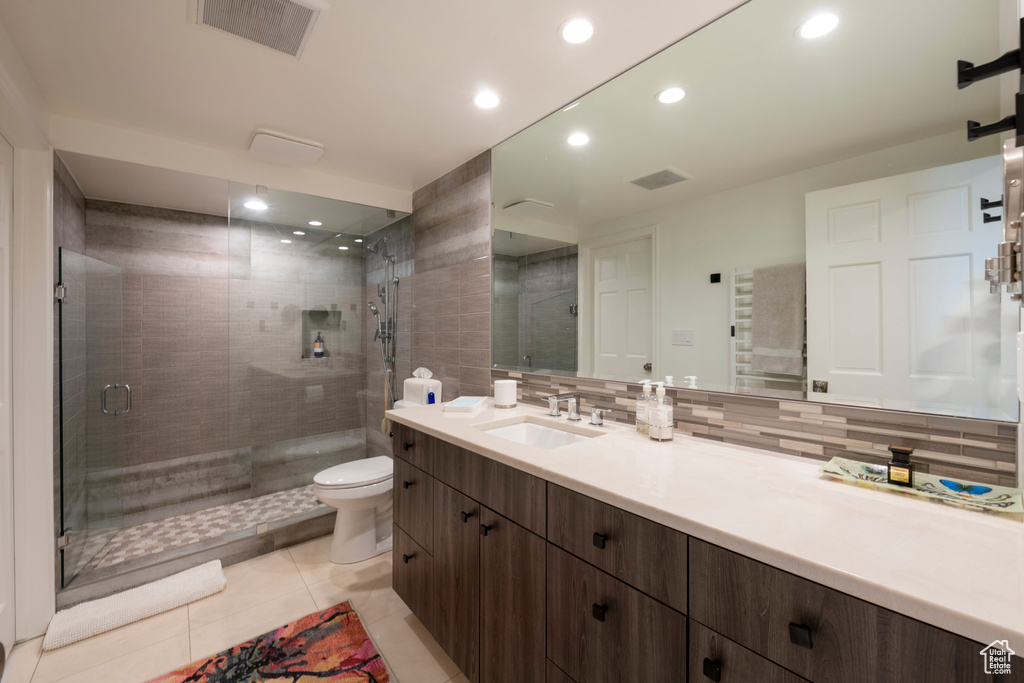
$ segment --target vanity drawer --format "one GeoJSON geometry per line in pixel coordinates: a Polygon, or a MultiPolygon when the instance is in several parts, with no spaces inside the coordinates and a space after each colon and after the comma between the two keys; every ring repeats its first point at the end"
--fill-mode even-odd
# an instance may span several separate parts
{"type": "Polygon", "coordinates": [[[876,683],[880,642],[878,630],[879,608],[868,603],[707,543],[690,538],[690,618],[812,681],[841,681],[845,683],[876,683]]]}
{"type": "Polygon", "coordinates": [[[439,452],[449,445],[445,442],[394,421],[392,427],[393,452],[396,457],[409,463],[429,474],[433,473],[434,463],[440,456],[439,452]]]}
{"type": "Polygon", "coordinates": [[[465,449],[446,444],[450,447],[434,461],[434,474],[437,479],[544,538],[546,527],[546,481],[465,449]]]}
{"type": "Polygon", "coordinates": [[[687,535],[556,485],[548,483],[548,540],[632,586],[682,612],[686,613],[687,585],[687,535]]]}
{"type": "Polygon", "coordinates": [[[393,509],[394,523],[398,526],[429,553],[433,553],[434,481],[430,475],[400,459],[396,458],[394,462],[394,505],[393,509]]]}
{"type": "Polygon", "coordinates": [[[433,595],[433,557],[396,525],[393,529],[393,589],[428,630],[432,630],[434,606],[433,595]]]}
{"type": "Polygon", "coordinates": [[[686,617],[553,545],[547,545],[547,657],[566,675],[579,683],[618,683],[624,681],[642,681],[646,683],[679,683],[686,679],[686,617]]]}
{"type": "Polygon", "coordinates": [[[691,619],[689,626],[689,683],[806,683],[806,681],[691,619]]]}

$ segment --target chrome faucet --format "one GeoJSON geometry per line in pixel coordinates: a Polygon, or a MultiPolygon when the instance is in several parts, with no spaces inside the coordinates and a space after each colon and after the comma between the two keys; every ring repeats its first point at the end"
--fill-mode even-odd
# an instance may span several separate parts
{"type": "Polygon", "coordinates": [[[581,420],[578,411],[581,397],[579,392],[568,392],[547,397],[549,409],[549,416],[558,417],[562,414],[559,409],[559,405],[561,401],[566,401],[568,414],[566,420],[576,422],[581,420]]]}
{"type": "Polygon", "coordinates": [[[612,410],[611,408],[600,406],[594,406],[592,409],[590,421],[589,425],[598,426],[604,426],[604,414],[612,410]]]}

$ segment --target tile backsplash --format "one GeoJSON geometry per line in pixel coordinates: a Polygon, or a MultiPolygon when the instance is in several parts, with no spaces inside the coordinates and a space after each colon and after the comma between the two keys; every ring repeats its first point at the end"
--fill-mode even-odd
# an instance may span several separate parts
{"type": "MultiPolygon", "coordinates": [[[[984,420],[776,399],[675,388],[667,388],[675,403],[674,417],[677,431],[695,437],[823,460],[838,456],[879,464],[889,460],[888,445],[914,446],[913,459],[924,472],[1007,486],[1016,486],[1017,424],[984,420]]],[[[635,419],[635,399],[641,388],[639,384],[492,369],[491,379],[516,379],[519,383],[519,401],[531,405],[546,406],[545,396],[574,390],[580,392],[584,415],[594,405],[611,407],[605,418],[631,424],[635,419]]]]}

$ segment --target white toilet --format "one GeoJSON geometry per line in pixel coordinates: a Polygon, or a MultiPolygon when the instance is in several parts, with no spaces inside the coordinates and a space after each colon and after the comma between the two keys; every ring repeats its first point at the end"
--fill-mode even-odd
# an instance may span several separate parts
{"type": "Polygon", "coordinates": [[[329,558],[333,563],[348,564],[362,561],[392,549],[393,460],[386,455],[344,463],[319,472],[314,478],[314,494],[323,503],[338,510],[329,558]]]}

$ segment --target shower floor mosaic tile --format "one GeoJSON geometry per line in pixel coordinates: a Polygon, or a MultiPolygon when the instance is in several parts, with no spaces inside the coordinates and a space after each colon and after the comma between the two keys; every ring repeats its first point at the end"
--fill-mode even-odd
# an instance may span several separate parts
{"type": "Polygon", "coordinates": [[[301,487],[139,525],[120,530],[107,544],[90,565],[89,569],[100,569],[227,534],[257,527],[262,524],[286,519],[326,507],[313,495],[313,485],[301,487]]]}

